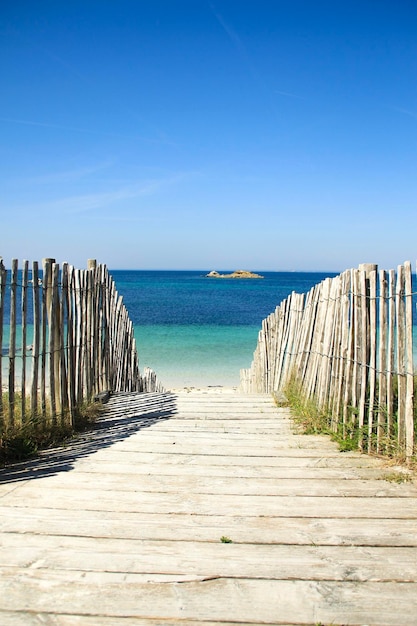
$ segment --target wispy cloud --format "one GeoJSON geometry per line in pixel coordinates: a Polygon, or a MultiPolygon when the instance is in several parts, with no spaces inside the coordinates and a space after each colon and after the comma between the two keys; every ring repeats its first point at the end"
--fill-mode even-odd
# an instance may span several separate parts
{"type": "Polygon", "coordinates": [[[21,120],[8,117],[1,117],[0,122],[4,122],[14,124],[21,124],[24,126],[39,126],[43,128],[53,128],[58,130],[62,130],[80,133],[88,133],[94,135],[107,135],[119,137],[123,136],[116,133],[110,133],[106,131],[102,131],[92,130],[89,128],[79,128],[75,126],[67,126],[60,124],[51,124],[51,122],[38,122],[31,120],[21,120]]]}
{"type": "Polygon", "coordinates": [[[224,19],[222,15],[218,12],[215,6],[211,3],[208,3],[213,13],[232,43],[239,52],[241,54],[246,57],[247,57],[246,49],[245,48],[240,37],[239,36],[224,19]]]}
{"type": "Polygon", "coordinates": [[[32,120],[23,120],[7,117],[0,117],[0,122],[3,122],[11,124],[21,124],[27,126],[37,126],[43,128],[49,128],[66,132],[68,131],[78,133],[86,133],[90,135],[98,135],[106,137],[118,137],[124,139],[135,139],[149,143],[155,143],[168,144],[169,142],[167,138],[162,133],[158,133],[158,137],[145,137],[141,135],[131,135],[120,133],[111,132],[103,130],[94,130],[90,128],[82,128],[75,126],[68,126],[61,124],[54,124],[50,122],[40,122],[32,120]]]}
{"type": "MultiPolygon", "coordinates": [[[[86,74],[76,65],[59,55],[53,50],[33,38],[25,36],[16,29],[9,29],[19,41],[21,45],[30,48],[32,47],[36,56],[43,54],[51,60],[55,66],[60,66],[61,70],[64,69],[68,75],[72,76],[83,83],[83,89],[87,88],[93,93],[96,87],[94,77],[90,77],[86,74]]],[[[132,138],[132,135],[126,135],[118,133],[99,130],[93,130],[89,128],[81,128],[55,124],[35,121],[1,118],[0,121],[11,122],[60,130],[67,130],[73,132],[96,134],[104,136],[127,138],[132,138]]],[[[149,130],[150,134],[155,134],[155,137],[134,136],[134,138],[148,143],[152,143],[168,145],[175,145],[164,131],[156,127],[148,120],[144,120],[139,116],[141,120],[141,126],[149,130]]],[[[137,115],[126,103],[124,99],[116,98],[117,107],[125,118],[127,114],[137,120],[137,115]]]]}
{"type": "Polygon", "coordinates": [[[293,98],[300,99],[304,99],[303,97],[293,93],[279,90],[275,90],[275,93],[283,96],[293,98]]]}
{"type": "Polygon", "coordinates": [[[98,172],[105,170],[114,164],[114,160],[109,160],[90,166],[68,170],[54,172],[42,175],[35,176],[24,179],[25,184],[47,184],[60,183],[80,180],[98,172]]]}
{"type": "Polygon", "coordinates": [[[84,74],[80,72],[78,68],[61,57],[51,50],[38,40],[33,37],[28,37],[15,28],[10,28],[8,32],[12,33],[19,40],[20,44],[30,48],[31,46],[34,50],[34,52],[38,57],[40,53],[47,55],[54,63],[56,63],[85,83],[90,84],[89,79],[84,74]]]}
{"type": "Polygon", "coordinates": [[[61,213],[69,215],[88,213],[100,209],[108,208],[117,203],[120,203],[126,200],[157,194],[160,190],[166,187],[180,182],[193,174],[192,172],[175,174],[169,177],[148,180],[135,183],[114,190],[62,197],[45,203],[37,203],[26,208],[32,210],[61,213]]]}
{"type": "Polygon", "coordinates": [[[389,106],[390,109],[395,111],[406,115],[415,118],[417,118],[417,112],[406,109],[399,107],[393,106],[389,106]]]}
{"type": "MultiPolygon", "coordinates": [[[[261,90],[265,92],[271,92],[271,88],[267,85],[254,64],[241,38],[225,19],[222,14],[218,11],[213,3],[209,2],[209,5],[212,12],[236,50],[238,52],[241,59],[245,64],[253,78],[256,82],[261,90]]],[[[297,99],[302,97],[290,92],[274,90],[275,93],[283,96],[297,99]]]]}

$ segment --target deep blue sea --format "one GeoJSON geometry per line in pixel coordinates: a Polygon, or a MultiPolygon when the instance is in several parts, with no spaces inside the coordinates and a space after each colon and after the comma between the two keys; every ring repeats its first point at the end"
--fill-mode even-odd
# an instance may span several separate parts
{"type": "MultiPolygon", "coordinates": [[[[260,272],[264,279],[225,279],[207,278],[204,271],[163,271],[109,270],[134,324],[141,371],[146,366],[151,367],[167,389],[190,386],[238,386],[241,369],[250,367],[262,322],[291,292],[306,293],[316,284],[338,273],[260,272]]],[[[8,319],[10,294],[8,289],[6,295],[2,354],[7,355],[9,334],[8,319]]],[[[413,338],[415,364],[417,368],[417,293],[413,305],[413,338]]],[[[31,344],[31,323],[28,319],[28,333],[25,344],[31,344]]],[[[2,360],[3,376],[7,375],[8,358],[2,360]]],[[[17,346],[23,342],[18,327],[17,346]]]]}
{"type": "Polygon", "coordinates": [[[200,271],[156,271],[110,270],[134,324],[138,347],[140,368],[148,366],[155,370],[160,380],[167,388],[216,385],[235,386],[239,384],[240,369],[250,367],[262,321],[293,291],[304,293],[328,276],[334,276],[338,273],[261,272],[263,279],[218,279],[205,277],[205,273],[200,271]]]}

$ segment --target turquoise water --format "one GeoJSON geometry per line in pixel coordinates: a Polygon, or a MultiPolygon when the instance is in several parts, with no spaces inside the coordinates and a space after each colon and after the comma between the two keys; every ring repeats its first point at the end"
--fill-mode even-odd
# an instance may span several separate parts
{"type": "Polygon", "coordinates": [[[147,325],[134,327],[138,345],[140,368],[148,366],[156,371],[160,380],[166,387],[203,386],[212,385],[235,386],[239,385],[239,370],[250,366],[257,339],[259,326],[224,326],[208,324],[199,325],[163,325],[153,326],[147,325]]]}
{"type": "Polygon", "coordinates": [[[250,367],[262,321],[294,290],[303,293],[326,277],[336,274],[311,273],[261,272],[265,279],[210,279],[205,277],[203,272],[178,272],[110,271],[134,323],[138,346],[140,367],[152,367],[165,387],[203,386],[214,385],[235,386],[239,384],[240,369],[250,367]]]}
{"type": "MultiPolygon", "coordinates": [[[[146,366],[152,368],[167,388],[216,385],[235,386],[239,384],[240,369],[250,367],[262,322],[291,292],[306,293],[315,285],[328,276],[333,277],[336,273],[262,272],[264,279],[208,279],[201,271],[110,271],[134,324],[141,371],[146,366]]],[[[7,354],[8,334],[8,320],[6,314],[2,352],[7,354]]],[[[29,324],[26,345],[32,344],[32,330],[29,324]]],[[[417,329],[415,325],[414,330],[414,352],[417,356],[417,329]]],[[[3,359],[3,371],[8,362],[7,357],[3,359]]],[[[21,345],[21,337],[18,331],[17,345],[21,345]]],[[[27,352],[29,366],[31,353],[27,352]]]]}
{"type": "MultiPolygon", "coordinates": [[[[250,367],[262,322],[291,291],[306,292],[314,285],[333,273],[262,273],[265,279],[208,279],[202,271],[119,271],[110,271],[135,327],[141,371],[146,366],[152,368],[166,388],[214,385],[235,386],[239,384],[240,369],[250,367]]],[[[6,302],[6,311],[3,350],[7,352],[8,337],[7,316],[8,307],[6,302]]],[[[32,344],[32,331],[29,318],[26,345],[32,344]]],[[[17,346],[21,345],[21,338],[18,327],[17,346]]],[[[3,360],[3,369],[7,366],[8,360],[6,356],[3,360]]],[[[31,353],[27,352],[29,367],[31,353]]]]}

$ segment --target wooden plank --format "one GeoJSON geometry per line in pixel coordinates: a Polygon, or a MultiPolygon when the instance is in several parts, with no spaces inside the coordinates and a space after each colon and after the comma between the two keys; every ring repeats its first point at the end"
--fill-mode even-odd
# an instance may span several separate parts
{"type": "Polygon", "coordinates": [[[405,327],[404,292],[404,267],[400,265],[397,269],[397,276],[395,297],[396,309],[396,362],[397,384],[397,392],[398,396],[397,405],[397,442],[399,451],[405,450],[405,399],[406,395],[405,378],[405,327]]]}
{"type": "MultiPolygon", "coordinates": [[[[190,494],[219,495],[283,496],[338,497],[373,497],[377,498],[388,497],[400,499],[406,497],[416,497],[416,487],[410,481],[402,484],[391,483],[382,479],[383,473],[380,478],[335,478],[333,473],[320,472],[323,480],[319,480],[317,469],[310,470],[309,477],[302,480],[298,477],[288,478],[289,468],[282,472],[282,476],[278,481],[275,475],[269,477],[245,476],[245,472],[231,476],[225,471],[218,476],[196,475],[192,472],[158,475],[140,474],[120,471],[110,476],[101,472],[91,472],[78,469],[64,476],[51,477],[48,482],[51,488],[58,484],[60,489],[65,490],[77,489],[81,491],[96,490],[98,479],[100,492],[133,493],[137,495],[149,493],[174,495],[180,490],[190,494]]],[[[8,485],[0,485],[0,493],[7,493],[8,485]]],[[[402,506],[400,500],[397,506],[402,506]]]]}
{"type": "Polygon", "coordinates": [[[102,341],[101,326],[101,309],[102,303],[101,296],[102,292],[101,279],[101,271],[96,264],[89,264],[89,268],[92,275],[92,281],[94,292],[92,298],[92,307],[93,317],[91,325],[91,333],[92,349],[91,360],[93,369],[92,390],[92,394],[96,394],[103,390],[102,389],[100,384],[102,373],[102,364],[101,345],[102,341]]]}
{"type": "Polygon", "coordinates": [[[340,409],[341,397],[342,378],[341,373],[343,364],[342,360],[343,342],[343,335],[346,331],[348,327],[348,319],[344,318],[345,308],[345,302],[344,298],[345,290],[345,274],[341,274],[338,282],[337,301],[335,304],[335,316],[332,334],[332,354],[328,400],[327,404],[331,413],[332,419],[331,425],[333,432],[342,431],[342,418],[340,409]]]}
{"type": "Polygon", "coordinates": [[[351,387],[349,391],[350,395],[348,398],[351,409],[351,413],[350,420],[352,428],[357,428],[359,421],[359,407],[360,385],[360,374],[359,365],[361,361],[360,355],[361,301],[359,271],[358,269],[352,269],[352,282],[351,305],[351,315],[353,318],[353,325],[351,341],[352,341],[351,349],[352,367],[352,380],[351,387]]]}
{"type": "Polygon", "coordinates": [[[297,377],[304,386],[305,383],[305,375],[307,359],[312,339],[312,325],[314,322],[314,317],[312,313],[312,309],[314,306],[314,300],[315,288],[312,288],[306,295],[304,302],[304,308],[301,321],[300,322],[300,329],[299,338],[297,346],[297,350],[296,367],[297,377]]]}
{"type": "MultiPolygon", "coordinates": [[[[291,295],[288,317],[288,322],[285,349],[285,358],[283,366],[281,387],[287,383],[293,372],[293,366],[295,358],[294,346],[297,340],[298,334],[300,317],[302,313],[304,296],[293,292],[291,295]]],[[[266,389],[267,393],[273,390],[266,389]]]]}
{"type": "Polygon", "coordinates": [[[311,348],[311,357],[309,360],[309,365],[306,378],[307,382],[305,389],[307,397],[311,399],[318,391],[318,387],[320,376],[321,366],[324,358],[322,350],[326,319],[327,312],[329,304],[329,299],[331,280],[327,279],[320,284],[316,294],[317,300],[317,307],[315,313],[315,322],[311,348]]]}
{"type": "Polygon", "coordinates": [[[412,624],[417,586],[416,486],[379,480],[388,469],[381,460],[356,453],[339,454],[328,438],[293,434],[288,410],[275,408],[270,398],[245,397],[217,391],[175,394],[121,394],[110,398],[101,426],[64,450],[47,451],[40,460],[3,470],[4,485],[0,486],[0,610],[12,623],[31,615],[63,625],[67,619],[82,620],[94,617],[97,625],[137,618],[149,626],[158,623],[199,623],[290,624],[337,623],[412,624]],[[384,604],[395,601],[396,610],[381,611],[384,604]],[[223,543],[220,537],[230,537],[233,543],[223,543]]]}
{"type": "Polygon", "coordinates": [[[234,455],[205,455],[203,451],[198,455],[190,455],[184,454],[176,456],[164,453],[140,452],[127,452],[110,448],[107,455],[103,456],[97,451],[96,456],[97,463],[106,458],[114,462],[122,463],[125,458],[130,463],[141,461],[147,464],[154,462],[159,463],[181,465],[220,466],[226,467],[238,464],[242,466],[254,466],[256,460],[256,466],[260,468],[269,467],[334,467],[338,468],[347,467],[356,467],[360,468],[372,466],[373,459],[368,459],[361,456],[345,455],[330,457],[324,455],[320,457],[314,456],[299,456],[295,453],[283,456],[260,456],[248,455],[244,456],[234,455]]]}
{"type": "MultiPolygon", "coordinates": [[[[274,390],[277,391],[281,389],[284,385],[283,370],[285,359],[285,354],[288,324],[289,320],[289,313],[291,301],[290,297],[287,297],[276,310],[274,314],[279,339],[277,348],[278,354],[276,361],[274,373],[274,390]]],[[[258,391],[257,387],[254,391],[258,391]]]]}
{"type": "Polygon", "coordinates": [[[36,506],[26,509],[20,508],[13,517],[10,508],[0,505],[1,533],[21,533],[21,545],[25,545],[25,539],[27,534],[63,536],[136,539],[158,541],[170,540],[179,542],[192,541],[219,542],[220,537],[226,534],[236,543],[256,544],[303,545],[392,546],[417,548],[417,534],[415,530],[415,519],[402,520],[386,518],[378,520],[352,517],[348,520],[331,517],[312,518],[298,517],[281,517],[273,518],[261,517],[209,515],[165,514],[138,512],[109,512],[73,509],[65,510],[50,507],[46,510],[36,506]]]}
{"type": "Polygon", "coordinates": [[[40,350],[41,364],[40,387],[40,397],[42,417],[46,420],[46,407],[47,399],[46,390],[47,368],[48,336],[47,332],[48,318],[49,295],[51,278],[51,259],[43,259],[42,299],[41,328],[41,345],[40,350]]]}
{"type": "Polygon", "coordinates": [[[61,382],[62,374],[61,370],[62,330],[61,307],[60,286],[60,271],[59,264],[54,263],[52,270],[52,308],[51,317],[54,322],[54,348],[52,361],[54,374],[55,402],[57,421],[63,422],[63,409],[61,389],[61,382]]]}
{"type": "Polygon", "coordinates": [[[10,323],[9,346],[9,367],[8,390],[8,402],[9,406],[8,417],[8,423],[11,428],[15,425],[15,372],[16,350],[16,326],[17,304],[18,269],[18,262],[15,258],[12,262],[11,277],[10,300],[10,323]]]}
{"type": "Polygon", "coordinates": [[[7,271],[3,263],[3,261],[0,257],[0,427],[2,432],[5,420],[3,401],[3,341],[5,302],[5,298],[7,283],[7,271]]]}
{"type": "Polygon", "coordinates": [[[93,302],[94,298],[94,285],[93,281],[94,275],[94,271],[88,269],[83,271],[84,287],[83,316],[85,321],[84,338],[85,368],[84,376],[85,398],[88,402],[92,400],[93,396],[95,369],[95,365],[92,361],[93,355],[93,338],[94,324],[93,322],[94,308],[93,302]]]}
{"type": "Polygon", "coordinates": [[[58,372],[56,371],[57,341],[57,320],[56,316],[57,308],[57,282],[58,278],[57,271],[58,265],[53,261],[51,265],[47,288],[47,305],[48,327],[48,334],[49,340],[48,351],[49,379],[48,384],[50,404],[50,408],[52,423],[57,424],[57,414],[60,408],[58,404],[59,400],[57,396],[57,386],[59,388],[57,377],[58,372]]]}
{"type": "Polygon", "coordinates": [[[81,362],[79,386],[79,394],[77,402],[80,406],[88,397],[89,358],[88,347],[88,320],[87,305],[88,293],[87,272],[83,270],[79,271],[80,279],[80,308],[79,313],[80,335],[80,346],[81,362]]]}
{"type": "Polygon", "coordinates": [[[320,408],[327,408],[329,400],[329,396],[333,355],[333,338],[334,328],[336,321],[336,307],[337,295],[339,288],[340,280],[339,276],[329,281],[329,290],[327,296],[327,304],[320,349],[321,362],[319,370],[318,389],[316,396],[320,408]]]}
{"type": "Polygon", "coordinates": [[[347,291],[346,296],[347,300],[346,307],[346,313],[348,321],[348,328],[346,334],[346,346],[344,354],[345,358],[343,380],[344,389],[343,392],[343,405],[342,410],[343,418],[343,436],[347,438],[353,421],[352,408],[356,409],[356,381],[354,375],[355,366],[354,361],[355,346],[354,344],[356,321],[356,313],[354,309],[355,289],[355,270],[350,270],[346,280],[347,284],[347,291]]]}
{"type": "MultiPolygon", "coordinates": [[[[39,626],[39,624],[48,624],[48,621],[55,626],[97,626],[97,617],[89,615],[58,615],[55,613],[48,613],[38,612],[34,614],[24,611],[0,611],[0,619],[3,626],[39,626]]],[[[117,617],[112,617],[100,616],[100,626],[161,626],[161,619],[134,618],[125,617],[121,618],[117,617]]],[[[181,619],[180,626],[196,626],[195,620],[187,620],[181,619]]],[[[201,621],[197,622],[203,626],[219,626],[219,622],[205,621],[201,621]]],[[[236,622],[227,622],[223,621],[221,626],[236,626],[236,622]]],[[[263,626],[263,624],[251,622],[252,626],[263,626]]],[[[170,624],[165,621],[164,624],[170,624]]]]}
{"type": "Polygon", "coordinates": [[[42,572],[33,569],[29,571],[21,570],[17,577],[15,571],[3,574],[1,609],[8,611],[30,607],[32,611],[52,613],[78,614],[114,617],[137,617],[164,620],[188,619],[197,622],[211,619],[218,622],[230,621],[247,623],[260,622],[267,624],[311,624],[320,622],[338,624],[385,624],[394,625],[415,624],[417,583],[378,582],[300,581],[286,581],[213,578],[209,580],[178,583],[137,583],[126,577],[124,582],[101,582],[104,577],[84,581],[73,573],[70,580],[57,574],[42,577],[42,572]],[[25,584],[25,598],[20,596],[18,579],[25,584]],[[384,602],[369,601],[378,597],[384,598],[384,602]]]}
{"type": "Polygon", "coordinates": [[[110,346],[110,307],[109,309],[111,303],[110,298],[111,289],[114,285],[114,283],[110,283],[110,278],[106,270],[103,277],[105,284],[105,292],[107,297],[105,298],[103,310],[103,325],[105,329],[103,345],[103,353],[106,389],[112,389],[111,384],[111,366],[110,353],[111,355],[110,346]]]}
{"type": "Polygon", "coordinates": [[[61,410],[61,423],[67,423],[72,426],[73,420],[72,412],[69,408],[68,379],[68,360],[69,353],[67,341],[68,339],[68,264],[63,262],[61,273],[61,281],[59,303],[59,318],[60,322],[59,341],[59,370],[60,374],[59,381],[59,391],[61,410]]]}
{"type": "MultiPolygon", "coordinates": [[[[124,442],[123,453],[129,455],[134,454],[138,456],[143,453],[174,455],[174,457],[180,456],[210,456],[221,457],[229,455],[235,457],[252,457],[255,463],[257,459],[263,459],[281,457],[291,457],[317,459],[322,459],[325,453],[326,458],[340,458],[340,452],[333,445],[324,452],[324,447],[315,449],[311,448],[304,449],[288,438],[281,442],[269,446],[262,445],[258,446],[241,443],[235,439],[232,447],[226,437],[215,442],[200,441],[190,442],[182,442],[180,436],[175,436],[172,441],[162,442],[156,441],[152,438],[138,442],[124,442]],[[173,445],[177,446],[173,453],[173,445]]],[[[362,458],[349,452],[345,457],[362,458]]]]}
{"type": "Polygon", "coordinates": [[[38,263],[33,261],[32,272],[33,302],[33,333],[32,356],[31,396],[31,416],[38,416],[38,392],[39,370],[40,343],[41,339],[41,319],[40,298],[39,289],[40,291],[38,263]]]}
{"type": "Polygon", "coordinates": [[[368,437],[367,448],[369,453],[377,447],[374,441],[374,432],[376,435],[376,430],[374,422],[375,406],[376,382],[377,348],[377,310],[376,306],[377,290],[377,273],[375,269],[368,273],[369,295],[369,302],[368,306],[369,314],[368,328],[369,340],[369,360],[368,381],[369,391],[367,392],[368,398],[368,437]]]}
{"type": "Polygon", "coordinates": [[[98,308],[99,312],[97,320],[97,366],[98,370],[97,385],[97,393],[108,389],[106,378],[105,355],[105,339],[106,335],[105,314],[105,268],[101,264],[97,270],[97,298],[99,303],[98,308]]]}
{"type": "Polygon", "coordinates": [[[218,536],[210,542],[176,541],[145,541],[138,539],[35,535],[26,536],[24,543],[20,534],[10,533],[4,536],[0,559],[0,570],[26,567],[63,572],[111,572],[146,578],[168,575],[179,583],[185,575],[189,579],[205,579],[218,577],[220,571],[223,578],[236,578],[282,580],[313,580],[393,582],[408,582],[417,579],[417,565],[414,547],[380,547],[368,546],[360,550],[355,546],[333,546],[238,543],[223,544],[218,536]]]}
{"type": "Polygon", "coordinates": [[[358,375],[359,385],[358,426],[360,431],[359,440],[359,449],[362,451],[364,447],[363,437],[366,424],[366,405],[367,393],[368,371],[368,310],[369,308],[366,270],[360,268],[359,275],[360,311],[360,333],[358,337],[359,347],[359,377],[358,375]]]}
{"type": "Polygon", "coordinates": [[[389,516],[399,519],[414,519],[417,513],[417,503],[415,497],[403,497],[399,500],[396,496],[383,497],[327,496],[321,497],[309,496],[243,495],[203,494],[187,494],[186,500],[181,493],[165,493],[163,500],[160,493],[119,491],[116,498],[111,494],[98,488],[83,491],[76,488],[63,489],[59,487],[28,484],[20,486],[18,491],[10,492],[3,496],[2,503],[16,508],[17,514],[20,507],[26,508],[35,505],[46,507],[52,498],[56,506],[63,510],[77,507],[89,510],[114,511],[136,511],[166,513],[184,513],[206,515],[217,512],[233,517],[242,514],[253,516],[266,515],[270,517],[297,516],[313,517],[330,516],[339,518],[360,517],[377,519],[389,516]],[[400,509],[392,512],[394,506],[400,509]]]}
{"type": "MultiPolygon", "coordinates": [[[[318,451],[322,456],[324,451],[336,453],[338,457],[340,455],[337,443],[332,441],[326,436],[303,435],[283,430],[271,432],[267,442],[263,436],[262,428],[249,430],[249,423],[246,429],[230,429],[226,419],[216,427],[212,425],[211,429],[197,429],[188,435],[186,441],[183,441],[183,431],[179,428],[160,423],[157,431],[147,429],[142,431],[140,440],[126,443],[130,450],[139,450],[146,446],[148,451],[155,451],[155,446],[160,445],[171,451],[170,445],[179,444],[184,448],[199,446],[198,452],[201,452],[201,446],[204,445],[204,454],[207,450],[207,446],[227,447],[231,449],[245,447],[252,451],[266,451],[267,455],[272,452],[286,455],[286,451],[297,448],[297,455],[309,455],[310,451],[318,451]]],[[[185,428],[189,421],[182,421],[185,428]]],[[[270,430],[274,426],[270,424],[270,430]]],[[[354,456],[358,456],[354,451],[354,456]]]]}
{"type": "Polygon", "coordinates": [[[75,404],[76,406],[82,403],[83,395],[83,348],[82,350],[83,332],[82,303],[82,275],[80,270],[74,270],[74,282],[73,286],[74,292],[74,315],[75,359],[75,404]]]}
{"type": "Polygon", "coordinates": [[[17,304],[18,265],[17,259],[13,259],[10,280],[10,322],[9,345],[9,384],[8,388],[9,394],[9,413],[8,420],[9,426],[13,427],[15,424],[15,417],[16,413],[15,400],[16,356],[16,326],[17,304]]]}
{"type": "Polygon", "coordinates": [[[378,400],[377,423],[377,431],[376,452],[380,453],[384,446],[382,442],[383,437],[387,435],[387,339],[388,335],[387,318],[388,305],[387,298],[387,274],[385,270],[380,270],[379,275],[379,342],[378,365],[378,400]]]}
{"type": "Polygon", "coordinates": [[[392,435],[394,410],[394,397],[393,386],[395,375],[395,310],[396,306],[395,301],[395,274],[394,270],[389,270],[389,284],[388,288],[389,292],[388,319],[388,335],[387,358],[387,436],[389,439],[392,435]]]}
{"type": "Polygon", "coordinates": [[[411,262],[405,262],[404,267],[405,278],[404,282],[405,294],[404,292],[405,303],[405,361],[406,365],[405,398],[405,455],[410,460],[414,453],[414,391],[414,368],[413,345],[413,300],[412,277],[411,262]]]}
{"type": "MultiPolygon", "coordinates": [[[[187,463],[166,463],[160,471],[159,476],[170,476],[219,477],[223,478],[232,477],[240,480],[255,478],[261,478],[284,481],[295,479],[300,482],[315,478],[318,482],[327,479],[339,479],[345,481],[368,480],[383,480],[383,476],[392,473],[391,468],[381,469],[379,465],[346,462],[335,466],[329,463],[325,466],[315,463],[308,466],[304,464],[293,463],[293,457],[287,458],[285,463],[278,465],[241,464],[239,460],[234,457],[235,463],[231,465],[199,465],[187,463]]],[[[63,467],[73,468],[76,462],[76,471],[79,472],[103,475],[107,471],[114,475],[122,474],[126,476],[126,480],[140,480],[142,476],[154,473],[154,465],[151,458],[138,464],[122,464],[119,460],[111,461],[94,457],[91,461],[80,454],[78,458],[70,454],[54,459],[50,457],[41,462],[27,466],[20,465],[1,472],[4,484],[0,486],[0,493],[9,491],[10,484],[41,477],[46,477],[63,467]]],[[[386,485],[380,484],[382,490],[386,485]]]]}
{"type": "Polygon", "coordinates": [[[28,281],[28,262],[27,260],[23,262],[22,273],[21,302],[21,350],[22,354],[21,377],[21,416],[22,422],[26,421],[26,379],[27,357],[27,313],[28,305],[27,301],[28,281]]]}
{"type": "Polygon", "coordinates": [[[71,421],[73,423],[75,415],[76,405],[77,374],[76,317],[75,303],[76,299],[75,293],[74,268],[69,265],[68,272],[64,272],[64,281],[63,285],[67,311],[67,331],[66,335],[67,353],[68,381],[68,402],[71,421]]]}

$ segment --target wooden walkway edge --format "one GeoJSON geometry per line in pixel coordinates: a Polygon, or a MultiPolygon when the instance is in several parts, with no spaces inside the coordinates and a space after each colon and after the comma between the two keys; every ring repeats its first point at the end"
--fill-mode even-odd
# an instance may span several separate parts
{"type": "Polygon", "coordinates": [[[210,388],[172,393],[118,394],[112,397],[98,427],[67,448],[44,453],[40,459],[0,470],[0,623],[4,626],[47,624],[57,626],[150,626],[175,624],[203,626],[279,624],[417,626],[417,489],[414,483],[396,484],[383,479],[390,471],[380,460],[355,453],[340,453],[328,438],[295,434],[287,409],[275,407],[269,395],[243,395],[228,389],[210,388]]]}

